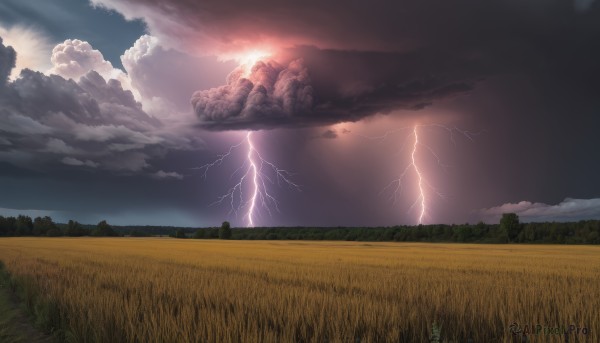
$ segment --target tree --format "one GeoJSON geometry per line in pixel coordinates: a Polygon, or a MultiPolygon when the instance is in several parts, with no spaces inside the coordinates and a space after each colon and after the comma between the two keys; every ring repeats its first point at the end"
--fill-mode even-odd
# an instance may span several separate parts
{"type": "Polygon", "coordinates": [[[8,236],[12,236],[15,235],[16,230],[17,226],[17,222],[16,218],[11,216],[12,217],[5,217],[0,224],[4,229],[4,235],[8,236]]]}
{"type": "Polygon", "coordinates": [[[19,215],[16,220],[16,235],[19,236],[24,236],[31,235],[33,227],[33,222],[31,218],[31,217],[23,215],[19,215]]]}
{"type": "Polygon", "coordinates": [[[470,225],[460,225],[462,226],[458,226],[455,228],[455,232],[456,240],[459,242],[470,242],[472,237],[472,229],[470,225]]]}
{"type": "Polygon", "coordinates": [[[504,213],[500,221],[500,228],[501,232],[506,234],[511,242],[515,240],[519,234],[521,227],[517,214],[513,213],[504,213]]]}
{"type": "Polygon", "coordinates": [[[52,228],[46,232],[46,235],[49,237],[57,237],[61,236],[61,231],[57,228],[52,228]]]}
{"type": "Polygon", "coordinates": [[[480,221],[472,228],[472,233],[475,239],[481,239],[482,236],[484,236],[487,230],[486,225],[484,222],[480,221]]]}
{"type": "Polygon", "coordinates": [[[7,218],[3,217],[5,216],[0,216],[0,236],[7,236],[9,235],[8,222],[7,218]]]}
{"type": "Polygon", "coordinates": [[[529,223],[524,226],[520,234],[519,235],[519,242],[532,242],[536,241],[536,224],[533,224],[529,223]]]}
{"type": "Polygon", "coordinates": [[[193,237],[196,239],[201,239],[205,238],[206,234],[206,231],[203,229],[198,229],[195,233],[193,237]]]}
{"type": "Polygon", "coordinates": [[[77,221],[69,220],[66,230],[65,235],[67,236],[74,237],[78,237],[86,235],[90,234],[89,233],[89,231],[83,228],[83,226],[79,223],[77,221]]]}
{"type": "Polygon", "coordinates": [[[175,234],[175,238],[187,238],[186,234],[185,233],[182,229],[178,229],[175,234]]]}
{"type": "Polygon", "coordinates": [[[219,231],[219,238],[222,239],[230,239],[232,235],[230,224],[228,221],[224,221],[221,226],[220,230],[219,231]]]}
{"type": "Polygon", "coordinates": [[[91,235],[101,237],[114,236],[118,236],[118,233],[104,220],[100,222],[99,222],[91,235]]]}
{"type": "Polygon", "coordinates": [[[58,230],[58,228],[54,222],[53,221],[51,217],[47,216],[43,217],[36,217],[33,222],[33,227],[32,234],[35,236],[46,235],[48,231],[55,229],[58,230]]]}
{"type": "Polygon", "coordinates": [[[146,232],[141,230],[133,229],[130,233],[130,237],[148,237],[151,235],[147,233],[146,232]]]}
{"type": "Polygon", "coordinates": [[[600,243],[600,239],[599,238],[600,234],[598,232],[594,231],[592,232],[590,232],[587,236],[587,242],[593,244],[598,244],[600,243]]]}
{"type": "Polygon", "coordinates": [[[43,220],[42,218],[38,216],[39,217],[34,218],[33,223],[33,227],[32,234],[35,236],[45,235],[47,230],[44,225],[43,220]]]}

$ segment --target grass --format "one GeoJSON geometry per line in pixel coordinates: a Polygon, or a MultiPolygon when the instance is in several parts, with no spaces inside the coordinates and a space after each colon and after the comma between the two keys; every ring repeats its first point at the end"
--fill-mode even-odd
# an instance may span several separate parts
{"type": "MultiPolygon", "coordinates": [[[[600,246],[494,245],[454,244],[319,242],[216,241],[145,238],[118,239],[100,238],[9,238],[0,240],[0,257],[38,321],[38,326],[64,340],[79,342],[425,342],[434,336],[438,342],[511,342],[510,323],[566,326],[572,324],[590,329],[586,336],[577,336],[582,341],[597,342],[600,319],[600,246]]],[[[565,341],[559,337],[539,335],[533,339],[540,342],[565,341]]]]}
{"type": "Polygon", "coordinates": [[[4,282],[6,280],[0,280],[0,342],[13,343],[25,343],[26,341],[25,337],[19,333],[15,325],[15,321],[17,320],[17,310],[12,305],[10,301],[10,295],[4,282]]]}
{"type": "Polygon", "coordinates": [[[22,310],[18,307],[14,298],[14,294],[10,291],[9,277],[2,263],[0,263],[0,342],[7,343],[21,343],[50,342],[50,338],[43,335],[39,332],[32,328],[22,310]]]}

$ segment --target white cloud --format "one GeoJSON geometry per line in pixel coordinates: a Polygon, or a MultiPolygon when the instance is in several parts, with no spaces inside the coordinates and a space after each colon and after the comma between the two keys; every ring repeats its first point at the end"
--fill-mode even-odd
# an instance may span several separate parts
{"type": "Polygon", "coordinates": [[[498,222],[503,213],[515,213],[519,216],[521,221],[527,222],[564,221],[576,221],[590,219],[600,219],[600,198],[590,199],[575,199],[568,198],[556,205],[551,205],[543,203],[534,203],[527,201],[522,201],[518,203],[508,203],[498,206],[480,210],[480,214],[483,220],[487,222],[498,222]]]}
{"type": "Polygon", "coordinates": [[[156,38],[149,35],[143,35],[137,40],[131,48],[127,49],[121,57],[122,62],[124,67],[128,70],[135,68],[142,58],[150,56],[158,45],[158,41],[156,38]]]}
{"type": "Polygon", "coordinates": [[[55,46],[52,51],[51,60],[53,67],[49,72],[67,78],[71,78],[77,81],[82,76],[93,70],[97,72],[105,78],[112,78],[113,67],[111,63],[105,60],[101,52],[92,48],[88,42],[75,39],[68,39],[61,43],[55,46]]]}
{"type": "Polygon", "coordinates": [[[76,39],[68,39],[61,43],[56,45],[52,50],[52,54],[50,59],[52,63],[52,68],[47,72],[62,76],[66,78],[71,78],[77,81],[82,76],[93,70],[97,72],[105,79],[116,79],[120,80],[126,77],[120,69],[114,68],[110,62],[105,60],[101,52],[93,48],[87,41],[83,41],[76,39]]]}
{"type": "Polygon", "coordinates": [[[160,45],[157,38],[149,35],[143,35],[120,57],[133,88],[138,91],[145,110],[160,118],[164,118],[170,121],[176,120],[184,114],[190,112],[190,96],[195,90],[215,87],[222,84],[230,71],[236,67],[233,63],[220,61],[214,56],[197,57],[171,49],[167,49],[160,45]]]}
{"type": "Polygon", "coordinates": [[[67,79],[71,79],[78,81],[82,76],[87,75],[91,70],[95,71],[106,80],[114,79],[119,81],[124,89],[132,91],[134,96],[139,99],[138,93],[131,86],[129,77],[120,69],[114,68],[110,61],[105,60],[101,52],[93,48],[87,41],[83,41],[76,39],[68,39],[63,42],[55,46],[52,50],[51,58],[52,66],[47,73],[59,75],[67,79]]]}

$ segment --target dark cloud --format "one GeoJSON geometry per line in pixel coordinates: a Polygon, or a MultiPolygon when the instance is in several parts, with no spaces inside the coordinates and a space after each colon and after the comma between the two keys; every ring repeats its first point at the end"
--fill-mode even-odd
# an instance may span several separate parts
{"type": "Polygon", "coordinates": [[[421,56],[414,54],[359,52],[346,52],[303,47],[288,50],[286,54],[303,57],[289,63],[286,67],[274,61],[261,61],[256,63],[248,75],[243,75],[243,66],[230,73],[227,85],[194,93],[192,103],[203,127],[212,130],[247,129],[314,126],[358,120],[377,113],[386,113],[398,109],[420,110],[435,101],[471,90],[479,71],[485,69],[473,60],[470,64],[457,58],[450,58],[442,63],[431,60],[423,60],[421,56]]]}
{"type": "MultiPolygon", "coordinates": [[[[600,33],[600,25],[596,19],[600,9],[596,4],[561,0],[546,1],[464,0],[449,2],[430,1],[406,2],[378,2],[352,1],[341,6],[337,1],[318,1],[286,2],[267,0],[249,3],[244,1],[233,2],[178,0],[165,7],[157,0],[95,0],[94,3],[118,10],[127,16],[144,18],[151,32],[163,40],[197,53],[230,53],[264,48],[274,51],[276,60],[285,67],[291,61],[300,60],[307,77],[301,86],[311,89],[311,102],[300,102],[305,107],[288,110],[282,107],[282,102],[269,88],[252,80],[252,74],[246,81],[239,79],[220,88],[196,93],[193,101],[202,126],[211,130],[250,129],[320,125],[345,121],[355,121],[370,115],[402,109],[418,110],[453,95],[469,92],[480,81],[498,74],[555,75],[561,73],[574,81],[592,84],[599,72],[600,49],[596,43],[600,33]],[[258,109],[265,111],[264,115],[258,114],[258,109]]],[[[274,68],[269,73],[285,72],[287,68],[274,68]]],[[[256,72],[266,72],[261,66],[256,72]]]]}
{"type": "MultiPolygon", "coordinates": [[[[379,193],[409,163],[405,139],[399,136],[381,143],[370,143],[359,136],[377,136],[412,123],[437,122],[475,131],[486,130],[472,141],[459,139],[453,145],[446,136],[424,130],[419,158],[429,182],[449,197],[443,200],[428,192],[428,222],[464,223],[476,209],[530,199],[519,213],[523,219],[535,208],[537,217],[562,218],[598,217],[596,210],[561,217],[552,215],[568,211],[571,201],[559,204],[565,196],[596,200],[600,194],[600,163],[596,157],[600,145],[597,86],[600,75],[600,10],[598,1],[546,0],[370,1],[215,1],[172,0],[167,6],[160,0],[93,0],[148,22],[148,35],[122,54],[143,31],[128,30],[104,18],[101,25],[92,25],[91,15],[74,15],[71,3],[88,4],[74,0],[33,5],[23,1],[9,0],[0,3],[0,20],[12,9],[40,7],[27,23],[48,27],[43,19],[59,18],[48,7],[59,7],[70,15],[60,23],[69,30],[62,36],[48,30],[54,42],[74,38],[90,41],[99,51],[84,46],[62,56],[82,66],[70,82],[66,73],[61,78],[25,72],[22,81],[8,83],[0,93],[0,189],[11,196],[0,199],[0,207],[14,209],[57,209],[96,214],[80,218],[89,222],[118,218],[123,211],[137,211],[136,222],[146,224],[156,220],[211,226],[230,219],[235,226],[245,221],[228,214],[229,206],[209,206],[229,186],[246,153],[243,147],[206,181],[194,168],[209,162],[242,140],[241,133],[202,132],[193,127],[200,117],[202,127],[217,130],[310,126],[367,119],[347,126],[352,135],[335,126],[336,139],[318,139],[328,128],[263,131],[252,136],[261,154],[294,174],[294,181],[303,186],[300,193],[274,188],[282,212],[260,218],[261,225],[390,225],[415,223],[415,210],[406,212],[415,199],[410,174],[398,205],[379,193]],[[250,73],[238,68],[225,84],[225,76],[236,66],[216,63],[248,50],[266,50],[272,55],[250,73]],[[119,55],[125,69],[119,84],[109,80],[115,76],[99,53],[119,68],[119,55]],[[91,31],[105,38],[103,45],[82,35],[91,31]],[[198,90],[196,102],[198,113],[191,112],[190,96],[198,90]],[[207,140],[206,150],[195,149],[198,136],[207,140]],[[427,160],[425,144],[441,158],[427,160]],[[390,115],[368,118],[376,112],[390,115]],[[300,94],[312,95],[308,103],[300,94]],[[295,60],[300,68],[289,68],[295,60]]],[[[575,200],[576,207],[583,208],[585,200],[575,200]]]]}
{"type": "Polygon", "coordinates": [[[160,0],[93,0],[92,3],[115,9],[131,18],[143,18],[152,32],[162,38],[168,38],[187,48],[208,51],[224,51],[273,45],[277,47],[288,47],[298,45],[312,45],[326,49],[375,51],[409,51],[436,43],[453,45],[459,41],[464,45],[485,35],[489,40],[497,40],[525,26],[542,34],[548,28],[562,25],[555,19],[574,13],[574,3],[568,0],[540,1],[531,0],[523,1],[489,0],[484,3],[476,0],[462,0],[450,2],[442,2],[430,0],[413,2],[365,1],[347,1],[341,7],[339,1],[327,0],[288,1],[266,0],[249,2],[241,0],[224,2],[216,0],[198,2],[194,0],[174,0],[166,7],[160,0]]]}
{"type": "Polygon", "coordinates": [[[84,160],[84,161],[71,157],[65,157],[60,161],[63,163],[67,165],[76,166],[87,166],[93,168],[95,168],[99,166],[99,164],[95,162],[88,160],[84,160]]]}
{"type": "Polygon", "coordinates": [[[0,119],[2,123],[0,134],[10,144],[3,150],[6,155],[29,155],[28,159],[10,161],[19,164],[43,164],[58,161],[71,166],[91,166],[114,170],[118,169],[141,170],[136,166],[122,168],[111,161],[131,152],[125,151],[120,154],[110,150],[111,144],[138,144],[139,151],[164,142],[152,132],[160,126],[157,121],[144,113],[139,104],[134,101],[131,93],[122,89],[117,81],[113,80],[107,82],[97,73],[92,71],[82,77],[80,83],[55,75],[49,76],[26,69],[21,72],[21,77],[8,85],[6,91],[0,94],[0,119]]]}
{"type": "Polygon", "coordinates": [[[583,12],[588,10],[593,6],[596,1],[594,0],[575,0],[574,3],[575,9],[578,11],[583,12]]]}
{"type": "Polygon", "coordinates": [[[315,138],[328,139],[334,139],[338,138],[340,133],[345,135],[346,134],[350,133],[351,131],[345,128],[340,129],[342,130],[328,129],[326,130],[315,136],[314,135],[315,138]]]}
{"type": "MultiPolygon", "coordinates": [[[[93,70],[80,77],[78,82],[58,75],[47,75],[24,68],[19,78],[6,84],[0,95],[0,158],[16,165],[33,168],[43,168],[65,166],[101,169],[111,171],[140,172],[150,168],[150,160],[164,155],[168,149],[190,149],[194,143],[176,132],[165,130],[165,125],[157,119],[148,115],[134,97],[131,91],[123,89],[120,82],[114,79],[105,80],[99,73],[93,70]]],[[[0,51],[4,59],[9,61],[14,52],[0,44],[0,51]]],[[[74,47],[65,43],[61,47],[61,51],[68,51],[74,47]]],[[[85,42],[79,42],[78,47],[83,47],[85,42]]],[[[97,60],[95,64],[103,64],[97,60]]]]}
{"type": "Polygon", "coordinates": [[[322,133],[320,137],[322,138],[329,139],[334,139],[338,137],[338,136],[335,130],[334,130],[329,129],[322,133]]]}
{"type": "Polygon", "coordinates": [[[243,75],[244,71],[239,67],[228,76],[227,85],[194,93],[191,101],[195,111],[204,127],[212,129],[222,129],[256,127],[287,124],[289,122],[297,123],[299,118],[309,116],[314,108],[313,97],[313,89],[306,69],[300,59],[291,62],[285,67],[274,61],[258,62],[254,65],[248,76],[243,75]]]}
{"type": "Polygon", "coordinates": [[[12,70],[15,66],[16,60],[16,54],[13,48],[9,46],[4,46],[2,38],[0,36],[0,87],[5,85],[12,70]]]}
{"type": "Polygon", "coordinates": [[[183,175],[180,174],[176,172],[166,172],[162,170],[160,170],[153,174],[152,173],[152,177],[153,177],[156,179],[175,179],[179,180],[183,179],[183,175]]]}

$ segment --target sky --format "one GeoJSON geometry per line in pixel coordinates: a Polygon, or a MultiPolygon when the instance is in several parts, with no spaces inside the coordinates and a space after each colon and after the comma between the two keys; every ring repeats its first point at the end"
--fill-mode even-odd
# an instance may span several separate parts
{"type": "Polygon", "coordinates": [[[600,2],[595,0],[385,1],[312,1],[172,0],[168,6],[157,0],[5,0],[0,3],[0,215],[51,215],[58,223],[72,219],[91,224],[104,220],[119,225],[219,226],[225,219],[237,227],[268,226],[379,226],[497,222],[502,213],[515,212],[525,222],[600,219],[600,99],[598,95],[600,72],[600,2]]]}

